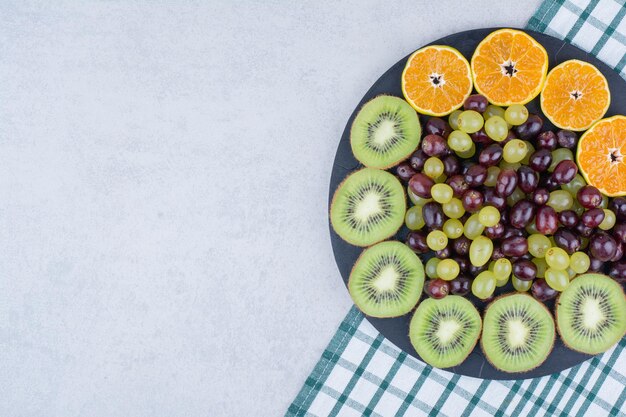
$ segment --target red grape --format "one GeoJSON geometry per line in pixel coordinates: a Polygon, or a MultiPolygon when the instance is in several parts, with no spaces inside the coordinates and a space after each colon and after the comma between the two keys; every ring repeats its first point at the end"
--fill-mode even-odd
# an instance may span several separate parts
{"type": "Polygon", "coordinates": [[[531,291],[533,295],[537,300],[542,301],[547,301],[554,298],[558,295],[558,292],[549,286],[545,281],[545,279],[536,279],[533,283],[531,287],[531,291]]]}
{"type": "Polygon", "coordinates": [[[463,195],[461,199],[463,206],[467,212],[474,212],[482,208],[484,201],[484,196],[480,191],[472,189],[468,189],[463,195]]]}
{"type": "Polygon", "coordinates": [[[559,247],[563,249],[570,255],[579,250],[582,243],[580,237],[576,234],[569,230],[564,228],[560,228],[554,233],[554,238],[555,244],[559,247]]]}
{"type": "Polygon", "coordinates": [[[424,288],[425,292],[431,297],[435,299],[439,299],[443,298],[448,295],[450,291],[450,287],[449,282],[439,278],[436,279],[428,280],[424,288]]]}
{"type": "Polygon", "coordinates": [[[464,110],[473,110],[483,114],[489,104],[487,99],[483,96],[479,94],[473,94],[466,99],[464,103],[464,110]]]}
{"type": "Polygon", "coordinates": [[[539,181],[539,176],[534,170],[527,166],[521,166],[517,171],[519,182],[519,187],[523,192],[527,194],[533,192],[537,188],[539,181]]]}
{"type": "Polygon", "coordinates": [[[427,245],[426,236],[420,232],[416,231],[412,231],[408,233],[406,240],[406,244],[415,252],[419,254],[423,254],[428,252],[430,250],[427,245]]]}
{"type": "Polygon", "coordinates": [[[442,136],[431,134],[424,137],[421,144],[421,147],[425,154],[429,156],[442,156],[446,154],[448,148],[446,140],[442,136]]]}
{"type": "Polygon", "coordinates": [[[590,185],[586,185],[578,190],[577,195],[577,199],[581,206],[588,209],[596,208],[601,204],[602,200],[602,196],[598,189],[590,185]]]}
{"type": "Polygon", "coordinates": [[[546,189],[540,188],[538,188],[533,192],[531,197],[533,202],[537,205],[541,206],[546,204],[549,198],[549,193],[546,189]]]}
{"type": "Polygon", "coordinates": [[[418,149],[418,150],[414,152],[412,156],[410,157],[409,162],[412,168],[417,171],[422,171],[423,168],[426,160],[429,157],[420,149],[418,149]]]}
{"type": "Polygon", "coordinates": [[[568,130],[560,130],[557,134],[557,140],[560,147],[572,149],[576,147],[578,140],[576,133],[568,130]]]}
{"type": "Polygon", "coordinates": [[[525,281],[530,281],[536,278],[537,271],[537,267],[534,263],[529,260],[517,260],[513,265],[513,274],[519,279],[525,281]]]}
{"type": "Polygon", "coordinates": [[[516,187],[518,182],[518,179],[515,171],[511,169],[503,169],[499,174],[497,180],[495,190],[496,194],[502,197],[507,197],[512,194],[516,187]]]}
{"type": "Polygon", "coordinates": [[[445,220],[445,216],[442,207],[438,203],[434,202],[427,202],[422,208],[422,214],[426,227],[431,230],[440,230],[442,227],[445,220]]]}
{"type": "Polygon", "coordinates": [[[604,210],[600,208],[594,208],[589,210],[588,210],[581,215],[581,222],[586,226],[592,228],[597,228],[604,219],[605,215],[604,210]]]}
{"type": "Polygon", "coordinates": [[[435,117],[431,117],[427,122],[425,126],[425,132],[428,134],[432,134],[441,136],[446,139],[451,132],[452,132],[452,128],[450,126],[447,122],[440,118],[435,117]]]}
{"type": "Polygon", "coordinates": [[[565,210],[559,213],[558,212],[558,217],[559,221],[563,226],[570,227],[570,228],[576,226],[578,223],[578,216],[575,211],[571,210],[565,210]]]}
{"type": "Polygon", "coordinates": [[[463,175],[453,175],[447,179],[446,183],[452,188],[454,197],[459,198],[469,189],[469,185],[467,184],[463,175]]]}
{"type": "Polygon", "coordinates": [[[399,178],[404,181],[409,181],[413,175],[417,173],[408,162],[401,162],[396,168],[396,172],[399,178]]]}
{"type": "Polygon", "coordinates": [[[552,156],[551,152],[547,149],[539,149],[532,154],[529,159],[529,166],[534,170],[538,172],[546,171],[552,162],[552,156]]]}
{"type": "Polygon", "coordinates": [[[501,161],[503,154],[503,150],[501,146],[497,144],[491,144],[483,149],[479,155],[478,160],[479,164],[485,167],[496,165],[501,161]]]}
{"type": "Polygon", "coordinates": [[[516,127],[515,130],[517,137],[523,140],[527,140],[535,138],[541,130],[543,126],[543,121],[538,115],[534,114],[530,114],[527,120],[522,124],[516,127]]]}
{"type": "Polygon", "coordinates": [[[592,235],[589,242],[589,249],[592,256],[597,259],[601,261],[606,262],[612,259],[615,254],[617,250],[617,244],[615,240],[609,235],[606,232],[600,231],[592,235]]]}
{"type": "Polygon", "coordinates": [[[552,174],[553,181],[557,184],[561,185],[566,184],[573,180],[578,172],[578,168],[575,162],[571,160],[563,160],[557,164],[552,174]]]}
{"type": "Polygon", "coordinates": [[[550,151],[556,149],[557,143],[557,137],[554,132],[550,131],[546,131],[539,134],[537,138],[537,148],[542,149],[546,149],[550,151]]]}
{"type": "Polygon", "coordinates": [[[552,234],[557,230],[558,226],[558,220],[557,215],[555,211],[552,207],[544,205],[538,208],[535,220],[536,227],[539,232],[540,233],[545,235],[552,234]]]}
{"type": "Polygon", "coordinates": [[[505,256],[510,257],[517,257],[522,256],[528,252],[528,244],[527,239],[521,236],[515,236],[504,239],[501,244],[502,251],[505,256]]]}
{"type": "Polygon", "coordinates": [[[412,192],[418,196],[424,198],[431,198],[431,190],[434,182],[431,178],[424,174],[420,172],[412,176],[409,182],[409,186],[412,192]]]}
{"type": "Polygon", "coordinates": [[[459,173],[461,169],[461,166],[458,159],[453,155],[448,155],[442,159],[444,166],[444,174],[449,177],[459,173]]]}
{"type": "Polygon", "coordinates": [[[512,226],[518,228],[523,228],[527,226],[533,219],[535,215],[535,206],[530,202],[526,200],[519,200],[510,210],[509,221],[512,226]]]}
{"type": "Polygon", "coordinates": [[[464,177],[467,184],[471,187],[477,187],[483,184],[487,177],[487,169],[485,166],[476,164],[478,165],[473,165],[469,167],[464,177]]]}

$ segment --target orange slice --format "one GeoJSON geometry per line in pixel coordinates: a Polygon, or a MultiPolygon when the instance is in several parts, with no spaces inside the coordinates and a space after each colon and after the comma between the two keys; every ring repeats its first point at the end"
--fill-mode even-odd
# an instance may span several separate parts
{"type": "Polygon", "coordinates": [[[541,95],[541,107],[543,112],[550,121],[559,128],[578,131],[586,130],[595,122],[602,118],[608,109],[610,102],[610,93],[607,80],[597,68],[591,64],[577,60],[570,60],[560,64],[551,70],[547,77],[545,85],[541,95]]]}
{"type": "Polygon", "coordinates": [[[493,104],[501,106],[508,106],[512,104],[526,104],[539,94],[545,81],[548,67],[548,55],[543,46],[530,36],[522,31],[510,29],[502,29],[491,33],[477,46],[471,61],[471,66],[475,89],[483,95],[493,104]]]}
{"type": "Polygon", "coordinates": [[[436,116],[446,115],[461,107],[472,90],[472,84],[470,68],[468,62],[459,51],[448,46],[432,45],[418,50],[411,55],[408,60],[402,75],[402,89],[405,99],[419,112],[427,115],[436,116]]]}
{"type": "Polygon", "coordinates": [[[607,196],[621,196],[626,195],[626,116],[618,115],[609,118],[603,119],[594,124],[579,140],[577,152],[577,161],[581,172],[587,183],[594,186],[607,196]]]}

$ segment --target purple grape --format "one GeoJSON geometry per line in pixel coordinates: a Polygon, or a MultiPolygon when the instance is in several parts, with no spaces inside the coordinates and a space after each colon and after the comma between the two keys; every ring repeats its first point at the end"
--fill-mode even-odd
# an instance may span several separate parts
{"type": "Polygon", "coordinates": [[[590,262],[589,271],[594,272],[598,272],[602,270],[604,265],[604,262],[592,256],[590,256],[590,262]]]}
{"type": "Polygon", "coordinates": [[[498,222],[495,226],[491,227],[486,227],[484,230],[484,235],[490,239],[498,239],[504,236],[505,228],[502,222],[498,222]]]}
{"type": "Polygon", "coordinates": [[[547,149],[538,149],[530,156],[528,165],[536,172],[542,172],[546,171],[552,162],[552,156],[551,152],[547,149]]]}
{"type": "Polygon", "coordinates": [[[463,296],[467,295],[470,291],[471,287],[471,281],[469,277],[465,275],[460,275],[451,281],[450,282],[450,290],[452,294],[457,295],[463,296]]]}
{"type": "Polygon", "coordinates": [[[536,205],[541,206],[546,204],[548,200],[550,195],[548,191],[547,190],[542,188],[538,188],[533,192],[531,196],[532,200],[536,205]]]}
{"type": "Polygon", "coordinates": [[[578,140],[576,133],[568,130],[560,130],[557,134],[557,139],[559,146],[565,148],[572,149],[576,147],[578,140]]]}
{"type": "Polygon", "coordinates": [[[450,285],[448,281],[445,281],[439,278],[430,280],[425,283],[424,290],[426,294],[435,299],[439,299],[443,298],[449,294],[450,290],[450,285]]]}
{"type": "Polygon", "coordinates": [[[489,187],[484,189],[484,197],[485,205],[489,205],[494,207],[499,210],[503,210],[506,206],[506,198],[498,196],[495,192],[493,188],[489,187]]]}
{"type": "Polygon", "coordinates": [[[458,255],[463,256],[467,256],[469,252],[469,248],[472,242],[471,240],[463,235],[453,241],[453,249],[458,255]]]}
{"type": "Polygon", "coordinates": [[[505,226],[505,229],[502,237],[503,239],[507,239],[513,237],[523,237],[524,235],[523,231],[515,227],[509,226],[505,226]]]}
{"type": "Polygon", "coordinates": [[[589,245],[589,249],[592,256],[597,259],[601,261],[606,262],[612,259],[615,254],[617,250],[617,244],[615,240],[609,235],[606,232],[600,231],[592,235],[590,239],[589,245]]]}
{"type": "Polygon", "coordinates": [[[626,198],[622,197],[618,197],[614,198],[610,205],[610,208],[616,215],[617,220],[622,221],[626,221],[626,198]]]}
{"type": "Polygon", "coordinates": [[[451,254],[451,250],[450,246],[448,246],[441,250],[435,251],[435,256],[439,259],[445,259],[450,258],[451,254]]]}
{"type": "Polygon", "coordinates": [[[519,279],[523,281],[530,281],[536,278],[537,268],[535,264],[529,260],[517,260],[513,265],[513,274],[519,279]]]}
{"type": "Polygon", "coordinates": [[[428,252],[430,250],[427,244],[426,236],[422,233],[417,231],[412,231],[408,233],[406,240],[406,244],[415,252],[419,254],[423,254],[428,252]]]}
{"type": "Polygon", "coordinates": [[[469,185],[465,181],[464,175],[453,175],[447,179],[446,183],[452,188],[454,197],[459,198],[469,189],[469,185]]]}
{"type": "Polygon", "coordinates": [[[594,208],[589,210],[588,210],[581,215],[581,222],[586,226],[592,228],[597,228],[604,219],[605,215],[604,210],[600,208],[594,208]]]}
{"type": "Polygon", "coordinates": [[[408,162],[401,162],[396,168],[396,172],[399,178],[404,181],[407,182],[411,179],[411,177],[417,173],[411,166],[408,162]]]}
{"type": "Polygon", "coordinates": [[[483,149],[479,155],[478,160],[479,164],[485,167],[488,167],[496,165],[502,160],[503,150],[501,146],[497,144],[491,144],[483,149]]]}
{"type": "Polygon", "coordinates": [[[601,204],[602,200],[602,196],[597,188],[589,185],[585,185],[579,189],[576,196],[578,201],[582,207],[589,209],[596,208],[601,204]]]}
{"type": "Polygon", "coordinates": [[[622,243],[626,243],[626,223],[619,223],[614,226],[614,227],[612,231],[614,237],[617,241],[622,243]]]}
{"type": "Polygon", "coordinates": [[[444,166],[444,174],[449,177],[459,173],[461,169],[461,165],[458,160],[456,156],[452,155],[448,155],[442,159],[444,166]]]}
{"type": "Polygon", "coordinates": [[[470,264],[469,259],[462,257],[455,257],[454,260],[458,263],[459,267],[461,273],[467,272],[470,264]]]}
{"type": "Polygon", "coordinates": [[[616,252],[614,256],[611,259],[612,262],[616,262],[622,259],[622,258],[624,254],[624,246],[623,244],[618,242],[616,248],[616,252]]]}
{"type": "Polygon", "coordinates": [[[531,291],[534,297],[539,301],[544,302],[554,298],[558,295],[558,292],[549,286],[545,281],[545,279],[536,279],[533,283],[531,287],[531,291]]]}
{"type": "Polygon", "coordinates": [[[470,189],[465,192],[461,198],[462,204],[466,211],[472,213],[482,208],[484,201],[484,197],[482,193],[477,190],[470,189]]]}
{"type": "Polygon", "coordinates": [[[470,264],[469,268],[468,269],[469,274],[473,277],[475,277],[482,272],[488,269],[488,264],[483,265],[481,266],[477,266],[470,264]]]}
{"type": "Polygon", "coordinates": [[[516,127],[515,130],[517,137],[523,140],[529,140],[535,138],[540,132],[543,126],[543,121],[538,115],[534,114],[530,114],[527,120],[522,124],[516,127]]]}
{"type": "Polygon", "coordinates": [[[464,159],[461,163],[461,174],[465,175],[469,168],[475,164],[474,162],[468,159],[464,159]]]}
{"type": "Polygon", "coordinates": [[[563,249],[570,255],[579,250],[580,250],[582,242],[579,236],[571,231],[567,229],[563,228],[559,228],[554,234],[554,238],[555,244],[559,247],[563,249]]]}
{"type": "Polygon", "coordinates": [[[557,137],[554,132],[550,131],[546,131],[539,134],[537,138],[537,149],[546,149],[550,151],[556,149],[557,143],[557,137]]]}
{"type": "Polygon", "coordinates": [[[467,184],[471,187],[477,187],[482,185],[485,181],[487,177],[487,169],[485,166],[477,164],[469,167],[464,177],[467,184]]]}
{"type": "Polygon", "coordinates": [[[559,221],[562,225],[566,227],[571,228],[577,225],[579,220],[577,215],[575,211],[571,210],[565,210],[559,213],[558,212],[558,217],[559,221]]]}
{"type": "Polygon", "coordinates": [[[429,157],[420,149],[418,149],[418,150],[414,152],[412,156],[410,157],[409,162],[412,168],[417,171],[422,171],[423,168],[426,160],[429,157]]]}
{"type": "Polygon", "coordinates": [[[434,181],[426,175],[422,173],[417,173],[413,175],[409,181],[409,186],[412,192],[418,196],[424,198],[432,198],[431,191],[433,184],[434,186],[434,181]]]}
{"type": "Polygon", "coordinates": [[[608,274],[611,277],[615,280],[621,283],[625,283],[626,281],[626,262],[621,262],[617,263],[614,263],[610,268],[608,274]]]}
{"type": "Polygon", "coordinates": [[[486,133],[484,129],[485,128],[483,128],[478,131],[470,135],[473,141],[477,144],[487,145],[493,143],[493,141],[486,133]]]}
{"type": "Polygon", "coordinates": [[[483,114],[489,104],[487,99],[483,96],[479,94],[473,94],[466,99],[464,103],[464,110],[473,110],[483,114]]]}
{"type": "Polygon", "coordinates": [[[581,221],[575,227],[575,229],[580,236],[582,237],[589,238],[593,233],[594,229],[584,225],[581,221]]]}
{"type": "Polygon", "coordinates": [[[512,194],[516,187],[517,187],[518,179],[515,171],[511,169],[504,169],[500,171],[497,180],[495,190],[496,194],[502,197],[507,197],[512,194]]]}
{"type": "Polygon", "coordinates": [[[502,251],[501,246],[497,245],[494,245],[494,250],[493,248],[491,259],[493,260],[497,260],[505,257],[504,253],[502,251]]]}
{"type": "Polygon", "coordinates": [[[517,171],[519,187],[524,193],[528,194],[532,192],[537,188],[539,181],[539,175],[534,170],[527,166],[521,166],[517,171]]]}
{"type": "Polygon", "coordinates": [[[448,146],[446,140],[442,136],[430,134],[424,137],[421,143],[421,147],[425,154],[429,156],[435,156],[439,157],[445,155],[447,151],[448,146]]]}
{"type": "Polygon", "coordinates": [[[523,228],[527,226],[533,219],[535,215],[535,208],[534,204],[526,200],[520,200],[511,208],[509,221],[512,226],[516,228],[523,228]]]}
{"type": "Polygon", "coordinates": [[[552,234],[557,231],[558,225],[558,219],[557,215],[555,211],[552,207],[544,205],[545,206],[540,206],[537,210],[535,221],[536,227],[539,233],[546,235],[552,234]]]}
{"type": "Polygon", "coordinates": [[[578,168],[575,162],[571,160],[563,160],[557,164],[551,176],[554,182],[559,185],[566,184],[573,180],[578,172],[578,168]]]}
{"type": "Polygon", "coordinates": [[[448,123],[442,119],[435,117],[430,117],[425,126],[425,133],[430,134],[437,135],[447,139],[447,138],[452,131],[452,129],[448,123]]]}
{"type": "Polygon", "coordinates": [[[527,239],[523,237],[519,236],[517,237],[510,237],[503,240],[501,244],[502,251],[505,256],[510,257],[517,257],[522,256],[528,252],[528,246],[527,239]]]}
{"type": "Polygon", "coordinates": [[[422,208],[422,214],[426,227],[431,230],[440,230],[442,227],[445,220],[445,216],[442,207],[438,203],[434,202],[427,202],[422,208]]]}
{"type": "Polygon", "coordinates": [[[551,175],[548,177],[544,176],[540,178],[540,186],[547,189],[548,191],[552,191],[558,188],[559,186],[551,175]]]}

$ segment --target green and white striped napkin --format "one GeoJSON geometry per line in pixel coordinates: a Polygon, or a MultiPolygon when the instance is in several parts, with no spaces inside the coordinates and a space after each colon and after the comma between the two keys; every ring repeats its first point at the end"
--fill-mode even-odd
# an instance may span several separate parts
{"type": "MultiPolygon", "coordinates": [[[[462,416],[594,416],[626,416],[626,338],[609,351],[561,373],[534,379],[504,381],[475,379],[433,368],[409,356],[379,334],[354,306],[344,320],[295,400],[288,409],[286,416],[462,416]]],[[[626,78],[626,0],[546,0],[528,23],[528,29],[540,31],[568,41],[598,57],[626,78]]]]}

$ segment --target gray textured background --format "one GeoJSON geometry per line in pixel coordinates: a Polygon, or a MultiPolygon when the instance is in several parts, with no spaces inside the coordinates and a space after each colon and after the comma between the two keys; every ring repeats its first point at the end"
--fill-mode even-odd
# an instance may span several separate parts
{"type": "Polygon", "coordinates": [[[424,1],[383,2],[354,0],[349,2],[161,2],[0,2],[0,416],[282,416],[351,304],[335,267],[328,236],[326,204],[330,171],[337,141],[352,110],[369,86],[393,63],[422,44],[456,31],[495,25],[524,26],[540,0],[424,1]]]}

